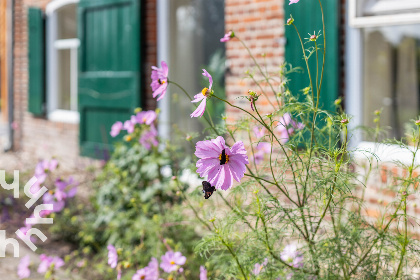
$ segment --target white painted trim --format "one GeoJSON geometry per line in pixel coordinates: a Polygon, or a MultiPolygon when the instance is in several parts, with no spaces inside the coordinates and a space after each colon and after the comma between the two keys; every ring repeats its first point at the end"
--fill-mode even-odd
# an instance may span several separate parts
{"type": "Polygon", "coordinates": [[[368,16],[358,17],[357,14],[357,0],[349,0],[348,8],[348,20],[350,27],[358,28],[384,26],[420,23],[420,12],[416,12],[398,13],[387,15],[368,16]]]}
{"type": "Polygon", "coordinates": [[[370,7],[367,11],[367,12],[371,14],[390,13],[396,13],[396,12],[412,10],[416,9],[420,9],[420,1],[416,0],[378,0],[377,2],[370,7]]]}
{"type": "Polygon", "coordinates": [[[58,112],[70,112],[65,110],[57,109],[58,105],[58,98],[57,94],[58,84],[58,50],[70,49],[70,71],[71,75],[70,88],[70,101],[71,99],[70,109],[77,112],[77,77],[78,73],[77,66],[77,52],[80,42],[78,38],[62,39],[57,40],[57,9],[67,5],[79,3],[79,0],[54,0],[47,5],[46,10],[47,17],[46,28],[47,32],[46,37],[47,50],[46,54],[47,66],[47,107],[48,119],[61,122],[79,122],[79,117],[76,118],[66,113],[64,118],[60,117],[64,114],[58,112]],[[66,119],[70,119],[70,121],[66,121],[66,119]]]}
{"type": "MultiPolygon", "coordinates": [[[[166,61],[170,70],[170,39],[168,35],[170,32],[170,0],[157,0],[157,59],[158,67],[160,67],[160,61],[166,61]]],[[[160,110],[159,119],[159,124],[158,128],[159,136],[164,139],[169,139],[170,135],[170,93],[168,87],[168,92],[166,93],[166,97],[159,101],[157,105],[160,110]]]]}
{"type": "Polygon", "coordinates": [[[51,2],[46,6],[46,13],[47,17],[51,16],[56,10],[64,6],[71,4],[75,4],[79,3],[79,0],[55,0],[51,2]]]}
{"type": "Polygon", "coordinates": [[[78,124],[80,121],[80,116],[79,112],[75,111],[61,110],[54,110],[48,114],[48,119],[51,121],[56,122],[69,123],[78,124]]]}
{"type": "Polygon", "coordinates": [[[362,30],[354,28],[347,25],[346,30],[345,74],[345,96],[346,112],[351,116],[351,120],[349,124],[350,134],[350,146],[356,146],[362,139],[361,131],[357,127],[363,123],[363,57],[362,30]]]}
{"type": "MultiPolygon", "coordinates": [[[[396,145],[379,144],[372,142],[367,142],[363,141],[358,144],[353,154],[355,160],[359,160],[374,159],[378,158],[380,163],[395,163],[400,162],[408,165],[412,163],[413,157],[414,147],[410,146],[406,149],[400,147],[396,145]],[[372,157],[374,153],[377,157],[372,157]]],[[[416,165],[420,164],[420,153],[416,156],[415,163],[416,165]]]]}
{"type": "Polygon", "coordinates": [[[67,49],[78,48],[80,44],[80,40],[77,38],[73,38],[71,39],[65,39],[55,40],[54,43],[54,47],[57,49],[67,49]]]}

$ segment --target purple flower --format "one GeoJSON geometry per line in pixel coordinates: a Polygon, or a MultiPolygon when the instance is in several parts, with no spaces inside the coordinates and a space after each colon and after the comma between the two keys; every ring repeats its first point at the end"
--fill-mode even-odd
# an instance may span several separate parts
{"type": "Polygon", "coordinates": [[[267,142],[259,142],[256,147],[256,149],[254,153],[254,156],[255,164],[259,164],[262,162],[263,162],[265,154],[269,154],[271,151],[271,144],[267,142]]]}
{"type": "Polygon", "coordinates": [[[114,246],[113,245],[109,245],[107,246],[108,252],[108,263],[112,269],[117,267],[118,259],[118,255],[116,250],[114,246]]]}
{"type": "Polygon", "coordinates": [[[159,274],[159,266],[158,262],[156,258],[152,258],[147,267],[144,268],[139,270],[138,269],[134,276],[133,274],[132,280],[158,280],[159,274]]]}
{"type": "Polygon", "coordinates": [[[288,0],[290,1],[289,4],[290,5],[296,3],[297,3],[301,0],[288,0]]]}
{"type": "Polygon", "coordinates": [[[147,271],[148,275],[146,276],[150,277],[145,279],[147,280],[157,280],[159,277],[159,264],[157,259],[155,258],[151,258],[151,260],[148,265],[147,268],[148,269],[147,271]]]}
{"type": "Polygon", "coordinates": [[[264,137],[267,131],[266,128],[262,127],[261,128],[257,126],[256,125],[253,129],[253,131],[257,139],[259,139],[263,137],[263,135],[264,137]]]}
{"type": "Polygon", "coordinates": [[[296,130],[300,130],[304,128],[304,124],[296,122],[296,121],[292,119],[291,115],[289,113],[285,113],[280,119],[279,124],[277,127],[277,130],[280,134],[280,141],[283,145],[284,144],[288,141],[290,137],[294,132],[296,130]]]}
{"type": "Polygon", "coordinates": [[[150,150],[152,145],[156,147],[159,143],[156,137],[157,137],[158,133],[156,129],[152,124],[149,131],[143,132],[143,133],[139,140],[139,143],[143,145],[147,150],[150,150]]]}
{"type": "Polygon", "coordinates": [[[30,259],[29,255],[27,255],[21,259],[19,263],[17,272],[19,279],[22,279],[29,278],[29,277],[31,273],[29,267],[30,263],[30,259]]]}
{"type": "Polygon", "coordinates": [[[231,31],[230,31],[226,33],[223,38],[220,39],[220,42],[226,42],[230,40],[230,39],[234,37],[234,33],[231,31]]]}
{"type": "Polygon", "coordinates": [[[42,274],[48,271],[49,268],[53,265],[54,265],[54,269],[62,267],[65,263],[64,262],[61,258],[57,257],[52,257],[44,255],[46,254],[41,254],[40,257],[41,262],[39,266],[37,271],[42,274]]]}
{"type": "Polygon", "coordinates": [[[156,112],[152,110],[148,110],[150,111],[144,111],[137,113],[136,118],[137,123],[142,124],[150,125],[156,120],[157,116],[156,112]]]}
{"type": "Polygon", "coordinates": [[[206,108],[206,103],[208,96],[212,94],[212,86],[213,82],[212,77],[205,69],[202,69],[203,71],[202,75],[209,78],[209,88],[203,88],[202,91],[194,96],[194,100],[190,101],[194,103],[202,101],[198,107],[196,109],[190,116],[193,117],[201,117],[203,114],[206,108]]]}
{"type": "Polygon", "coordinates": [[[200,266],[200,280],[207,280],[207,271],[204,266],[200,266]]]}
{"type": "Polygon", "coordinates": [[[255,276],[260,274],[263,269],[267,264],[268,263],[268,259],[266,257],[264,261],[262,264],[257,263],[255,264],[253,272],[252,272],[255,276]]]}
{"type": "Polygon", "coordinates": [[[296,268],[300,268],[303,267],[303,257],[302,253],[297,250],[297,246],[295,244],[291,244],[286,246],[280,256],[283,261],[296,268]]]}
{"type": "Polygon", "coordinates": [[[123,127],[128,133],[133,133],[134,131],[135,125],[137,122],[137,120],[135,116],[131,116],[130,120],[125,121],[123,127]]]}
{"type": "Polygon", "coordinates": [[[65,206],[65,200],[61,199],[60,201],[56,195],[54,195],[58,192],[53,193],[55,192],[49,191],[51,192],[46,192],[43,197],[43,200],[44,204],[51,204],[53,205],[53,209],[52,212],[61,212],[65,206]]]}
{"type": "Polygon", "coordinates": [[[161,262],[160,266],[165,272],[169,273],[178,270],[179,266],[184,265],[186,261],[186,257],[184,256],[179,252],[168,251],[166,254],[161,257],[162,264],[161,262]]]}
{"type": "Polygon", "coordinates": [[[157,101],[158,101],[164,97],[167,89],[168,83],[168,67],[165,61],[161,61],[161,66],[163,68],[157,68],[156,66],[152,66],[152,72],[151,76],[152,80],[151,86],[153,91],[153,98],[157,97],[158,95],[157,101]]]}
{"type": "Polygon", "coordinates": [[[112,137],[116,137],[120,132],[123,128],[123,126],[122,122],[118,121],[116,122],[112,125],[110,134],[112,137]]]}
{"type": "Polygon", "coordinates": [[[237,142],[230,148],[225,145],[225,141],[223,137],[219,136],[215,139],[197,142],[195,154],[199,159],[196,164],[197,170],[201,177],[209,176],[207,180],[210,184],[215,186],[216,188],[226,190],[232,187],[233,182],[232,178],[239,182],[244,175],[246,168],[245,164],[249,164],[248,158],[242,141],[237,142]]]}

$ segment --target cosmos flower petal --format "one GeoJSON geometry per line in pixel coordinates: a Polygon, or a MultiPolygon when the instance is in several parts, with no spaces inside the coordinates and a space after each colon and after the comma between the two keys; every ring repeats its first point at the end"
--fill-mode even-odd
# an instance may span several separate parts
{"type": "Polygon", "coordinates": [[[224,179],[222,185],[219,187],[223,190],[226,190],[230,188],[232,185],[232,176],[231,171],[229,167],[229,165],[225,164],[220,172],[224,174],[224,179]]]}
{"type": "Polygon", "coordinates": [[[202,69],[203,71],[202,75],[209,78],[209,89],[210,89],[212,88],[213,80],[211,75],[204,69],[202,69]]]}
{"type": "Polygon", "coordinates": [[[190,102],[194,103],[198,102],[204,99],[205,98],[206,98],[201,92],[195,95],[193,100],[190,102]]]}
{"type": "Polygon", "coordinates": [[[196,109],[190,116],[191,118],[194,117],[201,117],[203,114],[205,110],[206,106],[206,99],[208,98],[204,98],[200,104],[196,109]]]}

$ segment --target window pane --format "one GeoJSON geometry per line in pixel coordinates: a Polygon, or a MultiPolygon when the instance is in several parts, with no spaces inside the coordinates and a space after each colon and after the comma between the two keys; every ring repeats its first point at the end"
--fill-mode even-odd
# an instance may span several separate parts
{"type": "Polygon", "coordinates": [[[70,78],[71,72],[70,74],[71,56],[70,58],[71,53],[70,49],[63,49],[57,51],[58,57],[58,77],[57,86],[58,90],[57,95],[57,99],[58,109],[70,110],[70,102],[71,90],[70,86],[71,82],[70,78]]]}
{"type": "Polygon", "coordinates": [[[72,4],[64,6],[57,11],[57,39],[64,39],[77,38],[77,32],[76,11],[77,5],[75,4],[72,4]]]}
{"type": "Polygon", "coordinates": [[[400,26],[373,28],[366,28],[364,31],[364,100],[363,104],[364,108],[364,125],[371,127],[375,126],[373,120],[374,118],[373,111],[383,109],[381,117],[381,126],[387,126],[391,128],[385,137],[395,138],[399,139],[404,136],[411,119],[417,118],[419,111],[419,68],[420,38],[420,25],[409,25],[405,26],[400,26]]]}
{"type": "MultiPolygon", "coordinates": [[[[188,93],[192,96],[201,91],[204,87],[208,87],[208,79],[203,77],[201,69],[204,68],[213,76],[213,89],[216,95],[223,97],[224,95],[225,45],[219,41],[225,32],[224,21],[224,0],[171,0],[171,66],[170,73],[171,79],[184,86],[188,93]]],[[[176,125],[180,130],[186,132],[197,131],[201,132],[204,123],[204,118],[191,118],[190,114],[196,109],[180,89],[171,86],[171,115],[170,119],[171,123],[176,125]]],[[[206,111],[210,112],[214,121],[218,121],[217,116],[221,114],[224,110],[224,104],[210,100],[207,104],[206,111]],[[220,104],[221,106],[215,108],[214,104],[220,104]]],[[[175,128],[172,132],[176,132],[175,128]]]]}

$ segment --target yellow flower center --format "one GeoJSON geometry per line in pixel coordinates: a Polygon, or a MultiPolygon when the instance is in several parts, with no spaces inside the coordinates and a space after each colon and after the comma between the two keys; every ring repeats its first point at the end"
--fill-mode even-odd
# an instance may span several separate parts
{"type": "Polygon", "coordinates": [[[176,263],[173,261],[171,261],[170,264],[173,265],[176,263]]]}
{"type": "Polygon", "coordinates": [[[223,154],[223,153],[219,155],[220,164],[223,165],[221,164],[226,164],[229,160],[229,156],[227,154],[223,154]]]}
{"type": "Polygon", "coordinates": [[[206,96],[208,90],[209,89],[205,87],[206,88],[202,88],[204,89],[200,92],[205,96],[206,96]]]}
{"type": "Polygon", "coordinates": [[[51,195],[54,194],[54,193],[51,189],[49,192],[51,195]]]}
{"type": "Polygon", "coordinates": [[[145,276],[143,275],[139,278],[141,279],[145,279],[145,276]]]}
{"type": "Polygon", "coordinates": [[[143,120],[144,124],[146,122],[146,118],[144,116],[143,120]]]}
{"type": "Polygon", "coordinates": [[[163,81],[159,79],[158,78],[158,83],[162,85],[163,84],[167,81],[163,81]]]}

